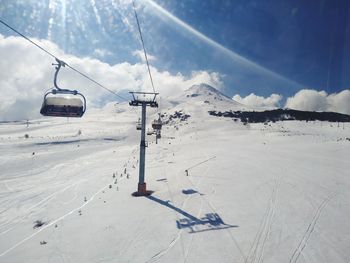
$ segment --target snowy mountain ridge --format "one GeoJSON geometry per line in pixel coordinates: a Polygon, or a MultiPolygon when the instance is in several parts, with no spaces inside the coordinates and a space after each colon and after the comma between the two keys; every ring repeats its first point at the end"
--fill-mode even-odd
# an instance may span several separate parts
{"type": "Polygon", "coordinates": [[[166,98],[162,98],[161,111],[168,111],[173,112],[178,111],[182,111],[195,117],[207,119],[208,117],[208,111],[214,110],[221,111],[225,111],[230,110],[234,111],[239,110],[246,110],[250,108],[237,102],[228,97],[218,90],[211,86],[203,83],[198,85],[194,85],[190,87],[183,92],[177,95],[166,98]]]}

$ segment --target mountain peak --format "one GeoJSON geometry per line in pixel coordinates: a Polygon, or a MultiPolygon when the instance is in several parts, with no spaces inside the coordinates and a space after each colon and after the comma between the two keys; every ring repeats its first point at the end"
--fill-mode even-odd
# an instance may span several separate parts
{"type": "Polygon", "coordinates": [[[230,98],[215,88],[205,83],[202,83],[198,85],[193,85],[188,89],[185,91],[187,95],[187,97],[195,97],[203,95],[213,95],[221,97],[222,96],[230,99],[231,101],[231,98],[230,98]]]}
{"type": "Polygon", "coordinates": [[[178,109],[182,109],[185,107],[188,111],[194,107],[197,113],[200,107],[207,115],[207,111],[212,110],[225,110],[223,111],[232,110],[242,110],[247,108],[247,107],[235,101],[231,98],[227,96],[220,91],[213,87],[204,83],[200,83],[202,84],[193,85],[179,95],[170,98],[169,102],[173,106],[177,107],[178,109]]]}

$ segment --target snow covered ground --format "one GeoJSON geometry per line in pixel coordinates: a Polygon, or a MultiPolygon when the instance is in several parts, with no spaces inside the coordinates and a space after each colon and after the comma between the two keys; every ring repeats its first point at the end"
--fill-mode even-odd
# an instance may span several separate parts
{"type": "MultiPolygon", "coordinates": [[[[183,121],[172,117],[162,131],[162,138],[156,145],[154,136],[147,136],[146,177],[147,187],[155,192],[149,197],[131,197],[138,183],[139,133],[134,127],[140,111],[125,104],[109,105],[101,110],[90,111],[81,119],[50,118],[31,121],[28,126],[26,122],[0,123],[0,262],[250,262],[349,262],[350,212],[350,124],[337,124],[325,122],[280,122],[267,125],[261,124],[243,125],[230,119],[211,116],[206,111],[214,109],[244,109],[243,105],[236,103],[208,88],[195,87],[182,97],[162,99],[162,109],[166,120],[177,111],[191,116],[183,121]]],[[[148,112],[148,123],[158,115],[153,109],[148,112]]]]}

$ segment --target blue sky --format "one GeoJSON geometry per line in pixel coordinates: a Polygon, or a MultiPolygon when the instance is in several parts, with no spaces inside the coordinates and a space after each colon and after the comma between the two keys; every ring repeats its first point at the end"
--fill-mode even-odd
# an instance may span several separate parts
{"type": "MultiPolygon", "coordinates": [[[[212,0],[203,1],[195,0],[180,0],[176,1],[164,0],[135,0],[138,10],[147,50],[155,59],[150,62],[160,71],[167,70],[174,74],[178,72],[187,75],[192,71],[203,70],[218,72],[222,75],[225,87],[224,92],[231,96],[238,93],[245,96],[253,92],[259,95],[267,96],[273,93],[282,94],[285,98],[304,88],[323,90],[330,93],[350,88],[350,0],[269,0],[265,1],[241,0],[222,1],[212,0]]],[[[32,37],[51,40],[67,53],[82,57],[89,56],[113,65],[122,62],[136,63],[140,61],[132,52],[141,48],[131,7],[129,0],[83,0],[79,1],[67,0],[2,0],[0,6],[0,17],[16,28],[32,37]]],[[[1,26],[0,33],[6,36],[14,34],[1,26]]]]}
{"type": "MultiPolygon", "coordinates": [[[[278,0],[260,1],[239,0],[233,1],[192,1],[163,1],[159,3],[180,19],[210,38],[240,55],[305,87],[325,90],[330,93],[350,87],[350,1],[345,0],[329,1],[294,1],[282,1],[278,0]]],[[[282,84],[265,74],[256,73],[249,77],[257,80],[254,84],[247,80],[248,86],[244,83],[235,83],[234,78],[229,75],[235,75],[235,63],[223,59],[221,55],[208,49],[205,58],[198,58],[199,54],[192,50],[190,54],[196,54],[196,60],[200,66],[206,65],[210,68],[216,69],[227,74],[227,81],[233,83],[233,88],[237,88],[244,93],[252,90],[258,93],[267,94],[280,89],[280,93],[288,94],[291,90],[301,88],[284,82],[285,87],[277,87],[282,84]]],[[[188,56],[185,51],[181,59],[185,61],[188,56]]],[[[249,70],[243,70],[243,75],[250,75],[249,70]]],[[[207,48],[201,47],[204,53],[207,48]]]]}

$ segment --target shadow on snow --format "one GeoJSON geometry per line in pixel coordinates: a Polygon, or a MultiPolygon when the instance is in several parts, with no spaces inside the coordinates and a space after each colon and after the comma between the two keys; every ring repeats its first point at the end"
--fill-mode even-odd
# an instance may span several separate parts
{"type": "Polygon", "coordinates": [[[79,143],[93,141],[119,141],[123,139],[121,138],[99,138],[95,139],[85,139],[67,140],[58,141],[44,142],[36,143],[34,144],[40,146],[45,145],[53,145],[70,144],[79,143]]]}
{"type": "Polygon", "coordinates": [[[205,214],[205,216],[201,218],[198,218],[179,208],[171,204],[170,201],[165,201],[158,198],[154,196],[147,196],[146,198],[152,201],[156,202],[173,210],[184,216],[182,219],[176,220],[177,228],[180,229],[189,229],[189,233],[196,233],[214,230],[220,230],[229,228],[238,227],[237,225],[230,225],[225,223],[220,216],[216,213],[211,213],[205,214]]]}
{"type": "Polygon", "coordinates": [[[200,195],[205,195],[203,194],[202,194],[197,191],[193,189],[184,189],[183,188],[182,193],[186,195],[190,195],[198,193],[200,195]]]}

